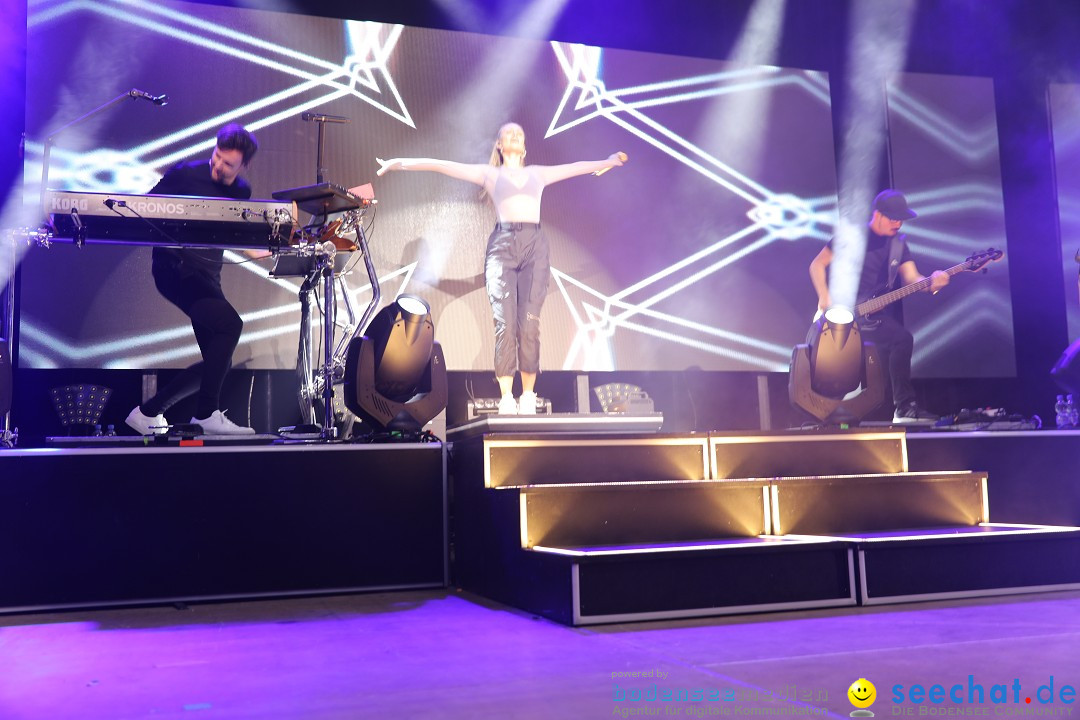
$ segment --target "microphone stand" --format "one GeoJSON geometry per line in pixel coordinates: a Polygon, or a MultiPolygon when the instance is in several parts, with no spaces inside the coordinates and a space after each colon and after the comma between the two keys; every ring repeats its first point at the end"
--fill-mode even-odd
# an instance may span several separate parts
{"type": "Polygon", "coordinates": [[[318,126],[317,135],[316,184],[323,184],[326,169],[323,165],[324,131],[326,122],[343,123],[349,123],[348,118],[341,116],[337,116],[304,112],[301,117],[305,121],[315,122],[318,126]]]}
{"type": "MultiPolygon", "coordinates": [[[[320,439],[333,442],[337,436],[333,399],[334,363],[334,336],[337,298],[335,293],[334,278],[336,248],[331,252],[323,243],[316,249],[313,269],[301,288],[301,345],[300,354],[306,354],[306,362],[298,359],[302,366],[306,364],[305,377],[302,381],[309,391],[313,389],[313,373],[322,375],[323,418],[320,439]],[[310,303],[306,295],[322,280],[323,302],[323,337],[324,355],[322,368],[316,371],[311,360],[310,319],[310,303]],[[304,331],[306,326],[308,334],[306,349],[304,331]]],[[[317,123],[316,183],[322,185],[326,169],[323,165],[324,131],[327,122],[348,122],[343,118],[332,120],[332,116],[318,115],[305,113],[301,119],[317,123]]],[[[325,224],[330,214],[325,210],[319,215],[314,215],[312,220],[319,219],[325,224]]],[[[314,403],[314,393],[311,391],[308,401],[314,403]]],[[[305,414],[314,418],[314,408],[305,414]]]]}
{"type": "MultiPolygon", "coordinates": [[[[126,98],[138,99],[137,90],[133,89],[120,95],[57,129],[46,138],[43,149],[41,179],[39,194],[39,206],[42,213],[43,226],[37,231],[24,231],[29,239],[35,239],[40,246],[47,247],[52,236],[52,229],[47,204],[47,193],[50,170],[51,149],[55,143],[57,137],[66,131],[82,123],[126,98]]],[[[8,355],[7,361],[13,365],[14,361],[13,353],[15,342],[15,269],[17,261],[15,232],[11,233],[11,275],[3,287],[4,295],[2,299],[3,315],[0,319],[0,338],[4,341],[0,349],[8,355]]],[[[0,448],[11,448],[17,443],[18,429],[12,429],[12,416],[10,408],[3,414],[0,424],[0,448]]],[[[85,234],[79,233],[76,238],[76,246],[83,247],[85,234]]]]}
{"type": "Polygon", "coordinates": [[[323,165],[324,129],[326,123],[324,119],[316,119],[317,127],[317,150],[316,173],[316,183],[321,185],[324,181],[324,175],[326,170],[323,165]]]}
{"type": "MultiPolygon", "coordinates": [[[[49,218],[50,214],[46,205],[48,182],[50,171],[50,163],[51,149],[55,142],[56,138],[68,130],[79,125],[114,105],[127,98],[134,100],[140,97],[136,88],[119,95],[111,100],[68,123],[59,128],[47,137],[44,144],[42,159],[42,170],[40,192],[40,205],[46,225],[51,226],[49,218]]],[[[82,243],[76,240],[76,245],[82,248],[82,243]]]]}

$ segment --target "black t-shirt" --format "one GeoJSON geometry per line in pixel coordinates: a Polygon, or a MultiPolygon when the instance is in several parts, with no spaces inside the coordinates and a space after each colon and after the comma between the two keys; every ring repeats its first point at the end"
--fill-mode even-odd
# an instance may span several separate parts
{"type": "MultiPolygon", "coordinates": [[[[887,236],[882,236],[868,229],[867,234],[866,247],[857,296],[857,302],[862,302],[883,292],[888,289],[889,271],[889,262],[891,238],[887,236]]],[[[898,265],[913,259],[908,245],[904,241],[898,265]]],[[[898,305],[893,305],[891,312],[898,312],[898,305]]],[[[833,250],[833,243],[831,239],[828,246],[833,250]]],[[[894,281],[894,289],[899,283],[894,281]]]]}
{"type": "MultiPolygon", "coordinates": [[[[200,197],[225,198],[243,200],[251,199],[252,188],[244,178],[238,176],[231,186],[212,180],[209,160],[198,160],[179,164],[168,170],[149,194],[200,197]]],[[[153,251],[154,262],[170,261],[175,264],[183,263],[184,272],[199,272],[219,283],[223,253],[223,249],[183,249],[155,247],[153,251]]]]}

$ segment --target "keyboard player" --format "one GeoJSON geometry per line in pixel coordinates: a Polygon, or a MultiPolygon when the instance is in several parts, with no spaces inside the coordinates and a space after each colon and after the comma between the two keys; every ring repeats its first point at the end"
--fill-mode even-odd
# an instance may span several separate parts
{"type": "MultiPolygon", "coordinates": [[[[237,425],[225,415],[220,402],[221,389],[242,331],[242,319],[224,295],[221,286],[222,249],[202,249],[153,247],[152,274],[158,291],[189,317],[203,360],[184,370],[153,397],[132,409],[126,420],[128,425],[143,435],[166,432],[166,413],[174,404],[191,395],[196,395],[196,410],[190,422],[201,426],[207,435],[254,435],[254,429],[237,425]]],[[[216,146],[208,162],[204,160],[182,163],[169,169],[150,193],[166,195],[211,197],[247,200],[252,196],[251,186],[242,175],[259,147],[254,136],[239,124],[228,124],[218,132],[216,146]]]]}

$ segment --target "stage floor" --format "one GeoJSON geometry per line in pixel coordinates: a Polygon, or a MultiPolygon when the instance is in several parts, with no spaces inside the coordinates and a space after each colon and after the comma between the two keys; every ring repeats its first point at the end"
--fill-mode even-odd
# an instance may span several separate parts
{"type": "Polygon", "coordinates": [[[1064,718],[1071,705],[1039,703],[1035,691],[1052,682],[1056,691],[1080,684],[1076,649],[1080,641],[1080,592],[932,602],[901,606],[845,608],[571,628],[465,593],[435,590],[249,602],[0,616],[4,681],[0,695],[4,716],[21,720],[221,717],[269,720],[436,717],[445,719],[514,718],[521,720],[622,717],[622,710],[653,711],[657,716],[712,717],[722,709],[733,715],[849,717],[848,688],[856,679],[867,678],[877,685],[876,717],[954,710],[990,716],[1040,711],[1064,718]],[[732,693],[727,701],[626,701],[626,693],[654,687],[661,689],[706,689],[732,693]],[[919,704],[907,698],[907,688],[963,685],[963,703],[919,704]],[[1012,685],[1014,678],[1022,690],[1017,703],[991,704],[989,694],[994,684],[1012,685]],[[968,679],[984,688],[984,702],[966,703],[968,679]],[[892,702],[894,686],[905,689],[903,703],[892,702]]]}

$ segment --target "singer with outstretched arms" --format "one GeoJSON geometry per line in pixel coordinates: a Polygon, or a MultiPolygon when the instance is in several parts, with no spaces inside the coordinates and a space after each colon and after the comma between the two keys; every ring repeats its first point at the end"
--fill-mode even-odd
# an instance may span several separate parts
{"type": "MultiPolygon", "coordinates": [[[[168,422],[164,415],[174,403],[194,394],[198,397],[195,412],[190,422],[201,426],[204,434],[233,435],[254,434],[254,429],[233,424],[220,407],[220,392],[243,328],[242,319],[223,294],[221,285],[222,249],[202,249],[155,247],[153,251],[152,274],[158,291],[189,317],[203,360],[186,369],[154,396],[132,410],[125,422],[142,435],[165,433],[168,422]]],[[[220,130],[210,159],[182,163],[168,170],[150,193],[162,195],[212,197],[245,200],[252,198],[252,188],[242,176],[258,147],[255,137],[239,125],[230,123],[220,130]]]]}
{"type": "Polygon", "coordinates": [[[540,226],[541,197],[545,186],[580,175],[603,173],[626,162],[626,154],[616,153],[604,160],[577,162],[551,166],[525,165],[525,138],[522,126],[507,122],[500,130],[488,164],[466,164],[434,159],[404,159],[380,160],[378,175],[401,170],[437,172],[481,186],[496,208],[497,223],[488,240],[485,258],[486,289],[493,313],[495,333],[495,372],[502,396],[498,408],[499,414],[536,413],[535,379],[539,369],[539,313],[546,295],[549,271],[549,248],[540,226]],[[523,391],[519,403],[511,393],[515,371],[520,371],[523,391]]]}

